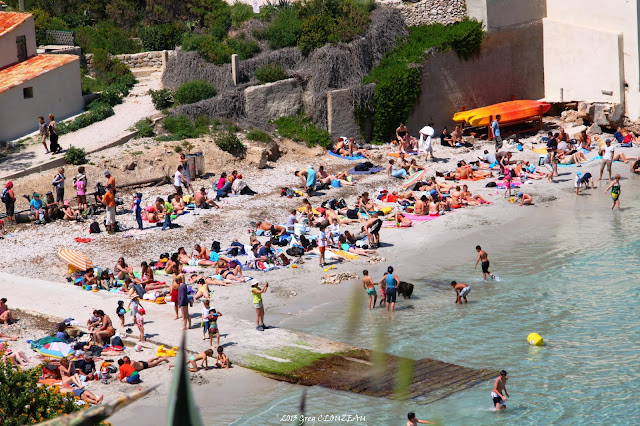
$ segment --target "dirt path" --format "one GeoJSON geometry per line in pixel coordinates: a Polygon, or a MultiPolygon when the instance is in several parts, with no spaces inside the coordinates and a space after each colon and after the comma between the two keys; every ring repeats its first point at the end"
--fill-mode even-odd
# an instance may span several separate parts
{"type": "Polygon", "coordinates": [[[157,112],[152,103],[151,98],[148,93],[149,89],[157,89],[161,88],[160,78],[161,74],[160,70],[150,69],[142,69],[135,72],[138,82],[132,89],[129,95],[125,98],[123,103],[114,107],[115,115],[77,131],[61,136],[60,143],[63,148],[63,153],[56,155],[46,154],[42,145],[37,137],[32,137],[24,149],[0,159],[0,178],[10,175],[18,171],[44,164],[53,160],[58,159],[64,155],[64,150],[71,146],[84,149],[88,151],[94,150],[112,142],[119,138],[138,121],[157,112]]]}

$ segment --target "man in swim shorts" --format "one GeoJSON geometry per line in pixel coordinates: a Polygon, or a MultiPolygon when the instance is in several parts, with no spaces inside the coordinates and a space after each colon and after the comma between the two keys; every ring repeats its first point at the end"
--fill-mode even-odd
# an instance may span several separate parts
{"type": "Polygon", "coordinates": [[[489,270],[490,263],[488,259],[488,255],[485,251],[480,248],[482,247],[478,245],[476,248],[478,255],[474,268],[477,268],[477,264],[481,261],[481,265],[483,274],[483,279],[486,280],[487,273],[493,280],[495,277],[489,270]]]}
{"type": "Polygon", "coordinates": [[[372,214],[370,220],[369,218],[365,224],[364,229],[367,234],[369,241],[371,249],[380,248],[380,239],[379,232],[382,226],[382,220],[378,216],[378,212],[372,214]]]}
{"type": "Polygon", "coordinates": [[[470,286],[468,284],[462,283],[456,283],[458,282],[452,280],[451,285],[454,289],[456,292],[456,299],[455,303],[457,304],[458,303],[463,304],[462,300],[464,299],[464,303],[467,303],[467,297],[465,297],[469,294],[470,290],[470,286]]]}
{"type": "Polygon", "coordinates": [[[496,411],[506,409],[506,399],[510,397],[506,389],[506,383],[508,379],[507,371],[502,370],[499,376],[495,379],[493,389],[491,393],[493,403],[495,407],[496,411]]]}
{"type": "Polygon", "coordinates": [[[372,307],[372,296],[373,298],[373,308],[375,308],[377,300],[377,293],[375,288],[375,284],[369,275],[368,270],[363,270],[363,288],[365,289],[368,296],[368,306],[371,311],[372,307]]]}
{"type": "Polygon", "coordinates": [[[418,424],[433,424],[435,423],[429,421],[416,418],[415,413],[409,411],[408,416],[408,420],[406,426],[415,426],[418,424]]]}
{"type": "Polygon", "coordinates": [[[123,361],[128,361],[133,367],[137,371],[141,371],[145,369],[152,368],[159,365],[164,362],[170,362],[166,357],[155,357],[146,361],[133,361],[127,356],[123,357],[123,361]]]}

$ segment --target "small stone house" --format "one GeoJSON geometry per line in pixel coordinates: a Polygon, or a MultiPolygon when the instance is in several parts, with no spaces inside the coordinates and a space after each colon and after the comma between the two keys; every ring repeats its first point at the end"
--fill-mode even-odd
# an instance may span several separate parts
{"type": "Polygon", "coordinates": [[[44,116],[47,120],[47,115],[51,113],[55,115],[57,121],[81,112],[84,106],[81,88],[80,61],[78,56],[62,54],[37,54],[34,19],[33,15],[26,13],[0,12],[0,141],[8,141],[22,137],[38,128],[38,116],[44,116]]]}

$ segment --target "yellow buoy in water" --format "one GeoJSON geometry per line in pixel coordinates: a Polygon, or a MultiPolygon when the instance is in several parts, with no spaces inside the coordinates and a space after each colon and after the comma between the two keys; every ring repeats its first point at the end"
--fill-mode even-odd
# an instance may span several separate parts
{"type": "Polygon", "coordinates": [[[537,346],[543,346],[544,344],[543,338],[538,334],[536,333],[530,333],[527,337],[527,341],[530,345],[537,346]]]}

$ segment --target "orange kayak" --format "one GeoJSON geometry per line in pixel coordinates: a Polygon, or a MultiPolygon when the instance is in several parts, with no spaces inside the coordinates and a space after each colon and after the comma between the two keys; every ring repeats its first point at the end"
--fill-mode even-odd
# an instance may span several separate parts
{"type": "Polygon", "coordinates": [[[528,119],[546,113],[551,107],[550,103],[542,102],[536,102],[529,104],[524,103],[507,108],[506,107],[493,109],[493,110],[475,115],[467,120],[471,126],[486,126],[490,124],[490,120],[495,119],[495,115],[501,114],[501,123],[509,123],[528,119]]]}
{"type": "Polygon", "coordinates": [[[548,111],[550,107],[549,103],[530,100],[515,100],[491,105],[467,111],[458,112],[453,116],[454,121],[465,121],[474,126],[482,126],[490,124],[488,119],[492,116],[501,115],[501,122],[507,123],[520,120],[539,115],[540,107],[543,106],[543,113],[548,111]]]}
{"type": "Polygon", "coordinates": [[[498,108],[512,106],[513,102],[519,102],[517,101],[507,101],[509,102],[504,102],[492,105],[459,112],[455,113],[453,117],[453,121],[459,122],[466,121],[471,117],[484,112],[492,108],[498,108]]]}

